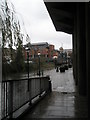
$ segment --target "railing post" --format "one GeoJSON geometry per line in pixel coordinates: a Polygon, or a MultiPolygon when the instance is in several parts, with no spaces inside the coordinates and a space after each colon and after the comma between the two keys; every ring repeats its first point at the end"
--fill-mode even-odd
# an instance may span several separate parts
{"type": "MultiPolygon", "coordinates": [[[[5,112],[5,83],[3,83],[4,86],[3,86],[3,89],[4,91],[3,91],[4,98],[2,98],[2,101],[1,102],[4,101],[3,108],[2,109],[3,109],[3,116],[5,117],[5,113],[7,113],[5,112]]],[[[3,97],[3,96],[2,96],[3,97]]]]}
{"type": "Polygon", "coordinates": [[[41,77],[40,80],[40,93],[39,97],[41,97],[41,77]]]}
{"type": "Polygon", "coordinates": [[[7,97],[8,101],[8,114],[11,114],[9,116],[10,120],[13,116],[13,82],[10,82],[8,86],[8,99],[7,97]]]}
{"type": "Polygon", "coordinates": [[[49,87],[49,92],[52,92],[52,84],[50,78],[50,76],[46,76],[48,77],[49,87]]]}
{"type": "Polygon", "coordinates": [[[29,105],[32,105],[31,94],[31,79],[29,79],[29,90],[30,98],[29,105]]]}

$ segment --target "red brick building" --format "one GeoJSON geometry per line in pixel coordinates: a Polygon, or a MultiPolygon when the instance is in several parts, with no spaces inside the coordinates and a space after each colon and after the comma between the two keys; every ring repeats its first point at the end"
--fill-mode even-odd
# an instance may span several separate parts
{"type": "MultiPolygon", "coordinates": [[[[58,54],[57,49],[56,51],[54,45],[48,44],[47,42],[43,42],[41,43],[37,43],[26,45],[24,48],[27,46],[28,46],[29,49],[30,47],[29,54],[29,59],[33,59],[37,57],[38,55],[39,52],[40,54],[40,55],[46,58],[53,59],[55,55],[56,56],[58,57],[58,54]]],[[[25,57],[27,60],[27,54],[25,50],[25,57]]]]}

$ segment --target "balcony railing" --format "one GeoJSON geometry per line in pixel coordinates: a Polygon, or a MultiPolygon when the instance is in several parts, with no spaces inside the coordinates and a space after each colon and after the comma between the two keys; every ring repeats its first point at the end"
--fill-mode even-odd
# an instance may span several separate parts
{"type": "Polygon", "coordinates": [[[1,115],[2,119],[7,118],[13,118],[13,114],[23,106],[28,103],[30,104],[28,105],[31,105],[34,98],[38,97],[38,98],[42,97],[43,94],[48,93],[51,89],[51,84],[49,76],[45,76],[47,77],[38,77],[26,79],[12,80],[3,81],[2,84],[2,117],[1,115]]]}

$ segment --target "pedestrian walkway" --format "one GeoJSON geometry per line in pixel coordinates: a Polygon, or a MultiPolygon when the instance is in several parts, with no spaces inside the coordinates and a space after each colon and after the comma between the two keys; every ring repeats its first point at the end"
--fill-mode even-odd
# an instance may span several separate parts
{"type": "Polygon", "coordinates": [[[24,120],[34,118],[69,118],[67,119],[76,118],[85,118],[83,119],[87,118],[88,115],[87,114],[88,112],[87,101],[86,97],[80,96],[78,94],[75,90],[76,90],[74,82],[73,77],[72,69],[70,69],[64,73],[58,73],[60,72],[56,73],[54,70],[47,72],[50,73],[48,74],[53,73],[51,76],[53,89],[52,93],[48,94],[43,100],[41,100],[33,109],[29,110],[26,114],[25,113],[21,119],[24,120]],[[57,75],[57,76],[54,75],[58,74],[57,75]]]}

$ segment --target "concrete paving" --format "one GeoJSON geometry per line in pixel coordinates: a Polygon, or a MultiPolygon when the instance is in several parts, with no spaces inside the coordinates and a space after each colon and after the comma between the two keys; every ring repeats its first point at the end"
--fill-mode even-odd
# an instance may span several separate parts
{"type": "Polygon", "coordinates": [[[50,93],[42,100],[32,109],[25,114],[24,115],[21,119],[24,120],[34,118],[40,118],[38,119],[43,118],[69,118],[67,119],[72,118],[72,119],[75,118],[84,118],[84,119],[88,117],[88,113],[87,98],[82,96],[79,96],[77,92],[76,93],[76,88],[74,82],[72,69],[68,69],[70,70],[65,71],[65,73],[59,73],[61,72],[56,73],[55,70],[50,70],[50,71],[45,73],[45,74],[49,74],[51,77],[53,90],[52,93],[50,93]]]}

